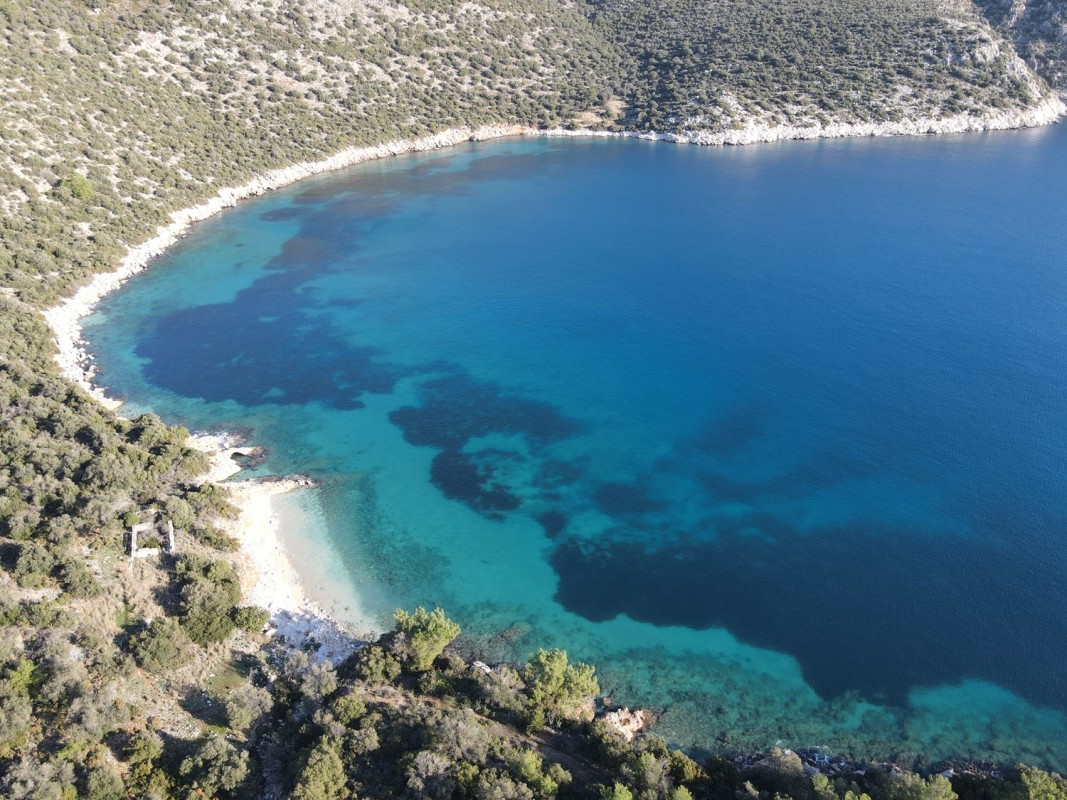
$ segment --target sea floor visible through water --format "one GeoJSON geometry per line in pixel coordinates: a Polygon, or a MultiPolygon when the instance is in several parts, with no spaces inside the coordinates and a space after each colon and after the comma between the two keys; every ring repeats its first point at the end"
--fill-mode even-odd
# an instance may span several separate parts
{"type": "Polygon", "coordinates": [[[619,140],[507,139],[375,162],[298,184],[210,219],[104,303],[84,326],[104,386],[127,401],[126,414],[149,410],[192,429],[248,430],[269,455],[259,472],[310,474],[319,487],[287,500],[286,544],[311,594],[337,616],[389,626],[394,608],[440,605],[465,628],[461,647],[488,660],[523,660],[539,647],[558,647],[595,664],[612,701],[658,709],[658,733],[700,752],[757,751],[779,744],[860,759],[982,759],[1067,769],[1067,524],[1067,285],[1065,232],[1067,129],[1048,130],[929,138],[808,142],[719,149],[619,140]]]}

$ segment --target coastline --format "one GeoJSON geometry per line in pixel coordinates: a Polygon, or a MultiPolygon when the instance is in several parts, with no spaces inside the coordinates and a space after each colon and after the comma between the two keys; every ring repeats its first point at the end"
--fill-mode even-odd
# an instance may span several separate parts
{"type": "MultiPolygon", "coordinates": [[[[242,603],[260,606],[270,611],[269,635],[283,640],[292,647],[308,651],[312,658],[339,663],[360,647],[361,641],[311,599],[292,561],[286,551],[281,535],[280,515],[274,501],[281,496],[313,488],[315,484],[310,479],[300,476],[240,481],[229,481],[242,470],[232,456],[247,453],[253,448],[238,446],[236,438],[228,434],[198,434],[189,437],[188,445],[205,453],[211,463],[202,481],[222,484],[230,491],[231,501],[240,511],[235,519],[221,521],[221,530],[240,542],[237,567],[242,585],[242,603]]],[[[363,623],[361,629],[371,629],[370,623],[363,623]]]]}
{"type": "MultiPolygon", "coordinates": [[[[805,126],[771,126],[754,123],[737,130],[692,133],[620,132],[557,129],[542,130],[520,125],[451,129],[431,136],[368,147],[347,149],[321,161],[303,162],[270,172],[239,187],[222,189],[207,202],[172,214],[172,223],[158,228],[154,237],[129,249],[118,269],[98,275],[73,295],[42,314],[55,335],[58,351],[55,358],[62,374],[114,412],[122,405],[93,382],[94,372],[82,335],[81,322],[107,294],[117,289],[178,240],[190,226],[248,198],[283,187],[307,177],[388,156],[439,149],[470,141],[481,141],[508,136],[618,137],[703,145],[733,145],[800,139],[929,134],[1030,127],[1052,123],[1067,111],[1059,99],[1049,95],[1039,106],[985,117],[960,116],[936,120],[924,119],[893,123],[845,123],[805,126]]],[[[358,647],[359,642],[312,600],[284,546],[275,498],[313,485],[308,479],[293,476],[277,479],[226,482],[240,511],[239,517],[223,527],[242,543],[238,558],[247,574],[244,602],[263,606],[271,612],[272,633],[300,649],[318,643],[317,656],[338,662],[358,647]]],[[[231,456],[244,450],[234,437],[225,434],[192,436],[188,444],[210,455],[211,469],[202,480],[221,483],[241,470],[231,456]]]]}
{"type": "Polygon", "coordinates": [[[55,337],[58,351],[55,357],[61,373],[111,410],[117,410],[122,402],[107,396],[106,390],[93,382],[94,371],[82,335],[81,319],[89,315],[103,298],[120,287],[131,277],[144,270],[152,260],[174,244],[191,226],[235,205],[241,200],[281,188],[311,176],[390,156],[440,149],[468,141],[479,141],[511,135],[526,135],[536,132],[532,128],[516,125],[453,129],[414,140],[402,140],[369,147],[349,148],[320,161],[300,163],[271,171],[239,187],[225,187],[204,203],[172,213],[171,223],[159,227],[152,238],[136,246],[129,246],[126,254],[117,270],[95,275],[90,282],[62,302],[42,312],[55,337]]]}
{"type": "Polygon", "coordinates": [[[55,336],[58,350],[56,357],[61,373],[113,411],[122,403],[107,396],[105,389],[93,383],[94,370],[83,340],[80,320],[91,313],[100,300],[120,287],[183,236],[190,226],[237,204],[241,200],[279,189],[305,178],[390,156],[440,149],[469,141],[483,141],[510,136],[625,138],[707,146],[737,145],[831,138],[938,134],[1019,129],[1053,124],[1067,112],[1064,102],[1051,93],[1035,106],[983,116],[961,115],[943,118],[928,118],[880,123],[840,123],[804,125],[770,125],[754,121],[736,130],[696,131],[685,133],[626,131],[618,132],[578,128],[539,129],[520,124],[455,128],[421,138],[346,149],[320,161],[302,162],[272,171],[239,187],[225,187],[204,203],[171,214],[172,223],[157,228],[155,236],[138,245],[130,247],[117,270],[97,275],[70,297],[42,313],[55,336]]]}
{"type": "Polygon", "coordinates": [[[541,135],[588,136],[619,136],[654,141],[707,146],[742,145],[798,140],[862,137],[910,136],[1021,129],[1054,124],[1067,113],[1067,105],[1052,93],[1035,106],[980,116],[961,114],[952,117],[911,119],[894,122],[821,123],[813,120],[811,125],[774,125],[753,121],[739,128],[719,131],[702,130],[683,133],[663,132],[615,132],[585,130],[572,131],[560,129],[541,131],[541,135]]]}

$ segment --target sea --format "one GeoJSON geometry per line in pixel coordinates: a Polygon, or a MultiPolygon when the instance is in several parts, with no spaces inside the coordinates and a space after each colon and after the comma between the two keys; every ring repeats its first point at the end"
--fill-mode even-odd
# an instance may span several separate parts
{"type": "Polygon", "coordinates": [[[658,735],[697,754],[757,752],[780,746],[843,758],[934,764],[942,760],[1016,762],[1067,771],[1067,128],[922,137],[829,140],[708,148],[620,138],[511,138],[380,160],[306,180],[206,220],[98,307],[84,326],[101,385],[126,402],[126,416],[150,411],[193,430],[239,431],[267,451],[266,461],[245,475],[305,473],[319,485],[282,501],[286,548],[312,595],[358,632],[390,629],[395,608],[440,607],[464,629],[458,647],[488,662],[523,662],[540,648],[565,648],[572,660],[595,664],[607,703],[655,709],[658,735]]]}

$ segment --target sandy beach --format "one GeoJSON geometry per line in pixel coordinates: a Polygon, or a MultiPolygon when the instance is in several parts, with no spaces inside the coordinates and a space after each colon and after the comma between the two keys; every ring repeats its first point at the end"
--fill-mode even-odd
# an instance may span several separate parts
{"type": "Polygon", "coordinates": [[[370,623],[346,627],[333,618],[309,597],[287,552],[281,533],[281,517],[275,505],[276,499],[283,495],[312,488],[315,483],[301,476],[225,482],[241,471],[234,455],[247,455],[255,449],[240,445],[229,434],[201,434],[190,437],[189,445],[209,455],[211,469],[204,477],[205,482],[224,483],[240,513],[237,519],[222,523],[222,530],[240,541],[241,549],[237,566],[243,589],[242,603],[266,608],[271,614],[271,635],[280,637],[292,646],[307,650],[312,656],[338,663],[358,648],[360,640],[353,634],[372,629],[370,623]]]}

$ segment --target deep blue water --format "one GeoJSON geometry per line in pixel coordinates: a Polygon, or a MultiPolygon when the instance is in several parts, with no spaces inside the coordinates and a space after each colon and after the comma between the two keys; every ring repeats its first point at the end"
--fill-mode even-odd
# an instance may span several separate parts
{"type": "Polygon", "coordinates": [[[1067,128],[916,139],[851,140],[708,149],[616,140],[510,140],[391,159],[308,181],[209,220],[101,307],[86,327],[104,384],[131,404],[195,428],[242,428],[270,449],[269,470],[310,472],[324,484],[302,503],[304,526],[290,539],[295,558],[340,614],[387,620],[397,605],[443,604],[486,658],[522,658],[540,646],[560,646],[597,665],[616,700],[664,708],[660,731],[677,743],[709,750],[818,745],[852,755],[1000,758],[1067,768],[1067,186],[1067,128]]]}

